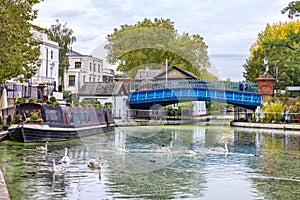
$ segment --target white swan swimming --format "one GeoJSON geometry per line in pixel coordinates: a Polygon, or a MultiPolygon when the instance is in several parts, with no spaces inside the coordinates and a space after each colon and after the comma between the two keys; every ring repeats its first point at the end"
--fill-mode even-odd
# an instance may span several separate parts
{"type": "Polygon", "coordinates": [[[225,149],[221,147],[215,147],[211,149],[211,151],[222,152],[228,152],[227,142],[225,142],[225,149]]]}
{"type": "Polygon", "coordinates": [[[44,152],[45,150],[47,153],[48,149],[48,141],[46,141],[45,146],[37,146],[36,149],[38,151],[44,152]]]}
{"type": "Polygon", "coordinates": [[[65,170],[66,168],[67,167],[63,164],[56,165],[55,163],[55,159],[53,159],[53,172],[61,172],[65,170]]]}
{"type": "Polygon", "coordinates": [[[159,147],[158,148],[154,150],[154,152],[159,153],[168,153],[172,151],[173,147],[173,140],[172,142],[171,140],[170,145],[169,147],[163,147],[165,146],[159,147]]]}
{"type": "Polygon", "coordinates": [[[126,148],[126,142],[124,142],[123,141],[122,146],[118,147],[117,150],[117,151],[122,152],[128,152],[128,150],[126,148]]]}
{"type": "Polygon", "coordinates": [[[68,150],[69,149],[65,148],[65,152],[63,158],[62,156],[61,162],[65,163],[70,162],[70,159],[68,155],[67,156],[68,152],[68,150]]]}
{"type": "Polygon", "coordinates": [[[186,150],[188,149],[182,151],[182,153],[186,155],[195,155],[199,154],[199,151],[195,150],[186,150]]]}

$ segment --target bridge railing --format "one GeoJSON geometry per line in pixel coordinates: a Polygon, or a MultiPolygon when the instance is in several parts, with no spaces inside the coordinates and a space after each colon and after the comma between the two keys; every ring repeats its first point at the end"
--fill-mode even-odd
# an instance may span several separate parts
{"type": "Polygon", "coordinates": [[[258,92],[258,88],[257,83],[247,82],[235,82],[223,81],[201,80],[190,80],[184,79],[186,80],[174,80],[162,81],[140,82],[133,82],[131,85],[131,90],[139,91],[144,90],[151,90],[169,88],[197,88],[199,87],[212,89],[231,90],[237,91],[258,92]]]}

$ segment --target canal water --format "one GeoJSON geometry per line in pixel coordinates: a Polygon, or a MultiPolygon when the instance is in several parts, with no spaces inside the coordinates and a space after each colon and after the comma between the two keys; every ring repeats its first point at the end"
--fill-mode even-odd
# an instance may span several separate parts
{"type": "Polygon", "coordinates": [[[300,191],[300,133],[296,132],[235,128],[221,125],[209,126],[197,125],[158,126],[119,127],[113,132],[86,137],[79,140],[64,142],[55,142],[48,145],[49,151],[45,153],[38,152],[35,146],[44,144],[25,144],[6,141],[0,143],[0,168],[3,173],[12,200],[35,199],[137,199],[239,199],[247,200],[254,199],[299,199],[300,191]],[[52,162],[54,158],[58,164],[64,153],[64,148],[68,148],[68,155],[71,159],[63,173],[52,172],[52,162]],[[91,169],[87,167],[87,163],[92,160],[100,160],[102,164],[102,169],[91,169]],[[212,147],[224,147],[226,142],[229,152],[222,152],[212,151],[212,147]],[[186,155],[182,153],[186,149],[198,151],[196,155],[186,155]],[[155,149],[162,147],[171,151],[166,153],[156,153],[155,149]]]}

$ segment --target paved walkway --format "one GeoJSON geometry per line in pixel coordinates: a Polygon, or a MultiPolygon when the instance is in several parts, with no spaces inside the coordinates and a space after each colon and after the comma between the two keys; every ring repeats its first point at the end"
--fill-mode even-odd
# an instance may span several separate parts
{"type": "Polygon", "coordinates": [[[298,124],[275,124],[269,123],[271,124],[261,123],[257,123],[239,122],[231,122],[231,124],[229,125],[236,127],[254,128],[272,129],[292,130],[298,131],[299,129],[300,131],[300,125],[298,124]]]}
{"type": "Polygon", "coordinates": [[[9,194],[7,188],[3,175],[1,169],[0,172],[0,200],[10,200],[9,194]]]}

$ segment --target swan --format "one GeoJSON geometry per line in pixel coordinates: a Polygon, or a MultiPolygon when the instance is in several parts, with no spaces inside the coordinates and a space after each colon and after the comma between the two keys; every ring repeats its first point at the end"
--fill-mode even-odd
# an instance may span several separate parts
{"type": "Polygon", "coordinates": [[[90,168],[95,169],[101,169],[102,165],[101,167],[101,158],[100,156],[99,161],[91,161],[86,165],[90,168]]]}
{"type": "Polygon", "coordinates": [[[42,151],[40,152],[44,151],[42,152],[46,151],[47,153],[48,149],[48,141],[46,141],[45,146],[37,146],[36,149],[38,151],[42,151]]]}
{"type": "Polygon", "coordinates": [[[120,146],[117,150],[121,152],[128,152],[128,150],[126,148],[126,142],[124,142],[123,141],[122,146],[120,146]]]}
{"type": "Polygon", "coordinates": [[[221,147],[215,147],[211,149],[211,151],[222,152],[228,152],[227,142],[225,142],[225,149],[221,147]]]}
{"type": "Polygon", "coordinates": [[[55,159],[53,159],[53,172],[61,172],[65,170],[66,168],[67,167],[63,164],[56,165],[55,163],[55,159]]]}
{"type": "Polygon", "coordinates": [[[172,142],[171,140],[170,145],[171,146],[167,147],[161,146],[163,147],[158,147],[158,148],[154,150],[154,152],[159,153],[168,153],[172,151],[173,145],[173,140],[172,142]]]}
{"type": "Polygon", "coordinates": [[[65,163],[70,162],[70,159],[68,155],[67,156],[68,152],[68,150],[69,149],[65,148],[65,153],[61,160],[61,162],[65,163]]]}
{"type": "Polygon", "coordinates": [[[188,155],[195,155],[199,153],[199,151],[193,150],[183,150],[183,152],[182,150],[183,154],[188,155]]]}

